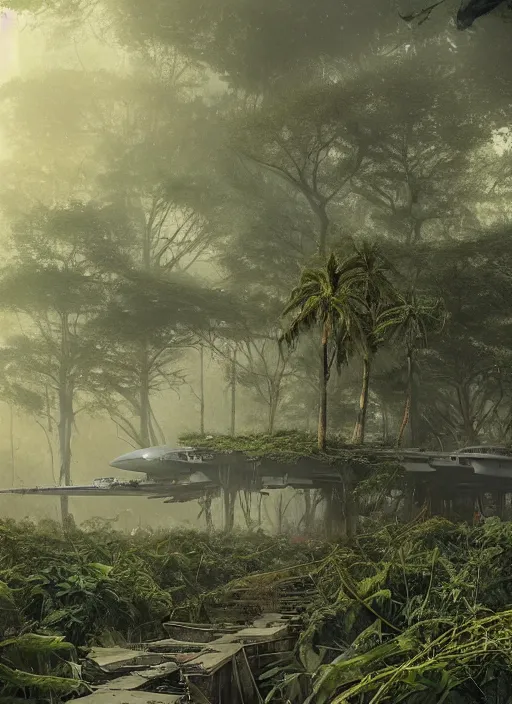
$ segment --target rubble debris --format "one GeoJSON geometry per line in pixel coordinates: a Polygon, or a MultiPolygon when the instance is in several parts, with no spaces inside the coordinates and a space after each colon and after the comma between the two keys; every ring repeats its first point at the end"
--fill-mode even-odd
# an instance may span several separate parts
{"type": "Polygon", "coordinates": [[[186,700],[185,695],[175,695],[138,691],[98,691],[80,699],[81,704],[185,704],[186,700]]]}
{"type": "Polygon", "coordinates": [[[107,648],[98,647],[91,650],[87,657],[90,660],[101,669],[107,672],[113,672],[125,668],[133,668],[137,667],[144,668],[162,664],[167,662],[167,658],[161,654],[153,652],[139,651],[116,646],[107,648]]]}
{"type": "Polygon", "coordinates": [[[98,691],[110,690],[129,691],[133,691],[142,690],[150,684],[168,677],[175,673],[179,673],[180,667],[174,662],[169,662],[161,665],[157,665],[145,670],[133,672],[123,676],[116,678],[105,684],[98,687],[98,691]]]}
{"type": "Polygon", "coordinates": [[[218,704],[243,704],[249,702],[259,704],[262,700],[255,681],[255,674],[261,670],[262,658],[269,662],[276,656],[293,648],[294,639],[289,619],[276,611],[262,614],[249,625],[217,624],[195,624],[172,622],[165,624],[165,629],[176,637],[124,647],[94,648],[87,657],[100,672],[107,673],[108,681],[96,681],[94,694],[84,698],[84,704],[175,704],[186,700],[181,698],[194,692],[192,700],[218,704]],[[174,693],[182,689],[184,694],[174,693]]]}

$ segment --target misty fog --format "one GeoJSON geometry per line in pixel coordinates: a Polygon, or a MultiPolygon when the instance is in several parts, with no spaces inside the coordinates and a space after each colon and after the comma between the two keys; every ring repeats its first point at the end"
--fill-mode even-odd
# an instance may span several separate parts
{"type": "Polygon", "coordinates": [[[0,25],[0,703],[136,704],[512,704],[512,0],[4,0],[0,25]]]}
{"type": "MultiPolygon", "coordinates": [[[[420,354],[419,405],[412,444],[447,449],[478,440],[509,441],[512,421],[510,323],[507,298],[510,288],[510,107],[512,99],[510,23],[501,7],[461,33],[454,24],[458,3],[444,2],[426,17],[400,18],[423,10],[419,0],[396,2],[277,2],[246,3],[238,18],[234,2],[197,3],[105,0],[73,3],[60,0],[40,9],[37,3],[12,2],[2,16],[0,36],[0,221],[5,274],[0,293],[3,355],[0,388],[0,487],[58,484],[60,463],[53,381],[38,372],[51,357],[49,336],[46,282],[31,286],[30,266],[64,267],[75,255],[78,269],[108,287],[115,279],[120,288],[100,313],[101,293],[76,289],[80,301],[91,298],[84,325],[103,317],[95,353],[74,379],[70,477],[74,485],[103,476],[124,476],[108,463],[123,452],[153,443],[151,435],[130,437],[125,428],[142,420],[122,392],[133,383],[132,355],[138,330],[147,348],[161,350],[163,364],[154,368],[149,393],[157,442],[176,446],[182,434],[201,432],[200,348],[204,356],[204,432],[227,434],[232,430],[232,349],[236,349],[236,433],[297,429],[315,433],[318,413],[317,338],[302,338],[298,350],[283,352],[276,342],[286,323],[280,315],[304,267],[315,265],[332,251],[343,254],[352,240],[372,240],[400,272],[401,287],[444,299],[448,321],[442,332],[433,331],[420,354]],[[277,397],[268,399],[270,377],[278,386],[277,397]],[[173,286],[153,290],[152,276],[173,286]],[[493,296],[481,290],[494,282],[498,288],[493,296]],[[136,238],[152,230],[145,246],[136,238]]],[[[406,380],[404,351],[395,343],[377,350],[369,394],[367,438],[385,442],[400,426],[406,380]]],[[[198,504],[164,504],[143,499],[76,499],[69,506],[78,523],[95,516],[118,518],[118,527],[197,525],[198,504]]],[[[333,368],[329,382],[329,432],[350,441],[359,403],[362,356],[351,352],[338,375],[333,368]]],[[[47,497],[0,497],[0,515],[59,518],[59,499],[47,497]]]]}

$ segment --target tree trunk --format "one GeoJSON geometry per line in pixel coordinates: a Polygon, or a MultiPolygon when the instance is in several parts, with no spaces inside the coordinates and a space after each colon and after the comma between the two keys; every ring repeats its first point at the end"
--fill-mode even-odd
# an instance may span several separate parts
{"type": "Polygon", "coordinates": [[[313,525],[312,506],[311,489],[304,489],[304,501],[305,505],[304,512],[304,530],[307,536],[311,534],[313,525]]]}
{"type": "Polygon", "coordinates": [[[332,538],[333,528],[333,507],[334,499],[333,495],[334,489],[332,488],[323,490],[325,501],[324,526],[326,539],[329,540],[332,538]]]}
{"type": "Polygon", "coordinates": [[[141,351],[140,364],[139,395],[140,413],[139,411],[140,429],[140,440],[142,447],[147,447],[151,445],[150,414],[151,413],[150,406],[149,374],[146,343],[144,341],[141,351]]]}
{"type": "Polygon", "coordinates": [[[9,405],[10,415],[9,431],[10,437],[10,443],[11,465],[11,475],[12,485],[14,488],[15,482],[15,457],[14,434],[14,410],[12,404],[9,405]]]}
{"type": "Polygon", "coordinates": [[[340,487],[336,487],[332,489],[332,494],[330,503],[331,517],[330,524],[331,538],[347,536],[349,531],[349,520],[352,520],[351,513],[349,518],[348,494],[345,483],[340,487]]]}
{"type": "Polygon", "coordinates": [[[412,351],[409,350],[407,356],[407,394],[403,417],[397,438],[397,447],[401,446],[407,425],[409,425],[411,429],[411,445],[414,445],[414,434],[412,431],[412,422],[411,409],[413,390],[412,386],[413,384],[413,362],[412,351]]]}
{"type": "Polygon", "coordinates": [[[312,534],[314,530],[316,516],[316,512],[319,505],[325,498],[324,494],[324,490],[320,489],[315,490],[305,489],[304,494],[305,508],[303,521],[305,533],[308,535],[312,534]]]}
{"type": "Polygon", "coordinates": [[[264,495],[260,493],[258,496],[257,513],[257,525],[258,529],[261,529],[262,523],[262,504],[264,497],[264,495]]]}
{"type": "Polygon", "coordinates": [[[366,418],[368,405],[369,392],[370,370],[371,366],[369,356],[365,355],[363,358],[363,369],[362,388],[360,398],[359,408],[357,420],[354,429],[352,440],[352,444],[364,444],[366,418]]]}
{"type": "Polygon", "coordinates": [[[244,519],[248,530],[252,530],[253,526],[252,515],[252,492],[249,490],[244,489],[238,493],[240,506],[244,515],[244,519]]]}
{"type": "MultiPolygon", "coordinates": [[[[59,443],[60,465],[60,485],[71,486],[71,441],[73,422],[73,397],[72,392],[66,384],[59,392],[59,420],[58,427],[59,443]]],[[[70,521],[68,496],[61,496],[60,499],[62,524],[67,527],[70,521]]]]}
{"type": "Polygon", "coordinates": [[[400,447],[402,443],[406,428],[409,422],[410,416],[410,396],[408,393],[406,400],[403,417],[399,431],[397,437],[396,443],[397,447],[400,447]]]}
{"type": "Polygon", "coordinates": [[[213,532],[214,524],[213,525],[212,504],[212,495],[207,491],[199,501],[200,506],[205,517],[206,529],[209,534],[213,532]]]}
{"type": "Polygon", "coordinates": [[[281,493],[278,498],[277,508],[276,512],[277,516],[277,534],[281,536],[283,532],[284,518],[284,509],[283,507],[284,499],[281,493]]]}
{"type": "Polygon", "coordinates": [[[501,491],[493,492],[493,498],[496,508],[496,516],[503,520],[504,516],[505,506],[505,493],[501,491]]]}
{"type": "MultiPolygon", "coordinates": [[[[139,442],[143,448],[158,443],[153,443],[151,423],[150,389],[149,368],[149,356],[147,339],[144,339],[141,345],[140,354],[139,402],[139,442]]],[[[149,274],[152,272],[152,228],[150,224],[146,224],[141,243],[142,265],[144,270],[149,274]]]]}
{"type": "Polygon", "coordinates": [[[285,499],[282,492],[280,492],[277,508],[277,523],[278,533],[281,534],[284,532],[285,522],[285,517],[289,507],[292,502],[295,498],[296,494],[292,495],[292,496],[285,504],[285,499]]]}
{"type": "Polygon", "coordinates": [[[389,425],[389,419],[387,406],[383,403],[381,403],[382,425],[382,440],[385,445],[388,441],[389,425]]]}
{"type": "Polygon", "coordinates": [[[319,222],[320,228],[319,233],[319,237],[318,250],[321,257],[325,258],[327,254],[327,245],[329,225],[329,219],[327,214],[325,205],[324,204],[316,208],[316,212],[319,222]]]}
{"type": "Polygon", "coordinates": [[[205,414],[205,404],[204,381],[204,348],[201,344],[200,349],[200,432],[201,436],[204,436],[205,430],[204,416],[205,414]]]}
{"type": "Polygon", "coordinates": [[[415,495],[415,487],[413,482],[410,478],[405,486],[404,493],[403,518],[406,523],[412,521],[415,515],[415,503],[414,499],[415,495]]]}
{"type": "Polygon", "coordinates": [[[156,417],[153,409],[151,405],[151,400],[149,397],[148,401],[149,405],[149,426],[151,441],[153,445],[165,445],[166,443],[165,435],[156,417]]]}
{"type": "Polygon", "coordinates": [[[231,377],[230,381],[231,393],[231,419],[230,432],[231,436],[235,436],[236,426],[236,359],[237,355],[236,350],[233,350],[231,365],[231,377]]]}
{"type": "Polygon", "coordinates": [[[271,394],[269,407],[268,422],[268,434],[273,435],[278,406],[279,404],[279,392],[275,392],[271,394]]]}
{"type": "Polygon", "coordinates": [[[232,533],[234,526],[235,500],[236,499],[237,491],[227,487],[223,489],[224,505],[224,528],[227,533],[232,533]]]}
{"type": "Polygon", "coordinates": [[[475,430],[474,424],[474,420],[471,413],[471,405],[467,386],[460,384],[457,388],[457,394],[461,415],[463,420],[464,440],[466,444],[471,445],[476,442],[478,434],[475,430]]]}
{"type": "Polygon", "coordinates": [[[220,481],[222,488],[224,508],[224,530],[229,533],[234,529],[234,519],[235,503],[237,494],[237,490],[232,488],[232,478],[231,467],[228,466],[222,469],[220,477],[220,481]]]}
{"type": "Polygon", "coordinates": [[[323,328],[321,346],[322,359],[321,359],[319,416],[318,423],[318,447],[320,451],[325,451],[326,447],[327,419],[327,387],[329,375],[328,350],[329,328],[326,322],[323,328]]]}
{"type": "MultiPolygon", "coordinates": [[[[67,486],[71,485],[71,441],[74,418],[73,402],[74,398],[74,390],[70,378],[70,355],[69,322],[66,314],[61,315],[61,330],[58,397],[59,418],[58,427],[60,466],[59,484],[67,486]]],[[[68,496],[60,496],[62,522],[65,529],[70,526],[71,518],[69,511],[68,496]]]]}

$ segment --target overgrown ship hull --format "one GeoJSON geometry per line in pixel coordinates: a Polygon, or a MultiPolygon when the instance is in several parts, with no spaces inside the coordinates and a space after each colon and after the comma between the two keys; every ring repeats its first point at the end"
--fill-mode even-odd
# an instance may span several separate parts
{"type": "MultiPolygon", "coordinates": [[[[194,500],[223,489],[257,491],[290,487],[297,489],[334,489],[345,482],[347,470],[358,480],[357,469],[353,473],[350,461],[346,457],[326,463],[317,458],[300,458],[295,462],[280,462],[273,459],[255,459],[241,452],[217,452],[202,448],[161,446],[141,449],[117,457],[110,464],[117,469],[147,475],[143,480],[125,481],[113,478],[98,479],[91,485],[3,489],[0,493],[5,494],[73,496],[141,496],[164,499],[169,502],[194,500]]],[[[512,492],[512,453],[506,448],[475,447],[463,449],[454,453],[432,453],[416,450],[393,451],[387,450],[371,450],[372,457],[400,465],[411,479],[438,492],[453,496],[458,491],[474,493],[491,492],[512,492]]]]}

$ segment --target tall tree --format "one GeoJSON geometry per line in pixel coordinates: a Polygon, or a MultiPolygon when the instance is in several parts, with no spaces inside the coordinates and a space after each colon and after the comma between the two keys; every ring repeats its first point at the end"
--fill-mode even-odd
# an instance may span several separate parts
{"type": "MultiPolygon", "coordinates": [[[[205,214],[210,181],[203,164],[198,168],[197,123],[205,111],[180,83],[191,75],[171,50],[160,48],[151,53],[149,49],[132,58],[130,73],[121,77],[102,73],[87,74],[83,71],[53,71],[37,80],[17,81],[7,90],[9,113],[23,128],[12,134],[15,159],[1,195],[6,211],[16,217],[34,200],[52,204],[63,202],[75,191],[100,194],[103,203],[115,204],[134,237],[124,243],[133,277],[138,269],[145,278],[172,277],[173,273],[186,271],[205,255],[209,256],[216,231],[209,223],[205,214]],[[69,98],[66,109],[57,108],[57,88],[69,98]],[[45,129],[41,134],[39,121],[33,119],[35,103],[44,117],[45,129]],[[26,156],[36,144],[36,158],[27,161],[26,156]],[[189,132],[184,148],[185,123],[189,132]],[[62,142],[63,133],[68,137],[64,146],[62,142]]],[[[167,388],[175,388],[184,380],[179,361],[191,335],[168,328],[142,334],[119,337],[102,350],[103,363],[97,375],[97,402],[107,410],[132,444],[143,446],[164,441],[152,405],[153,395],[167,388]]]]}
{"type": "Polygon", "coordinates": [[[356,252],[349,261],[349,266],[357,268],[360,272],[358,280],[358,294],[363,303],[364,308],[360,315],[360,324],[357,330],[358,334],[349,339],[357,351],[362,361],[362,382],[357,419],[352,438],[352,443],[359,444],[364,442],[365,429],[368,406],[370,381],[372,366],[377,352],[383,341],[379,328],[379,322],[382,315],[389,305],[393,303],[396,297],[396,291],[390,279],[391,270],[391,264],[382,254],[376,245],[364,241],[360,246],[356,246],[356,252]]]}
{"type": "Polygon", "coordinates": [[[218,331],[211,331],[207,343],[215,356],[224,364],[231,392],[237,386],[248,391],[257,406],[263,407],[265,416],[264,425],[266,432],[272,435],[275,429],[278,412],[287,386],[294,374],[291,350],[280,347],[281,328],[276,321],[268,318],[268,314],[275,309],[275,302],[264,301],[263,311],[257,309],[255,299],[246,301],[250,306],[245,318],[241,315],[240,326],[231,331],[231,339],[223,340],[218,337],[218,331]]]}
{"type": "Polygon", "coordinates": [[[440,300],[431,300],[419,297],[413,291],[406,295],[398,294],[397,304],[384,311],[379,318],[376,331],[377,335],[389,333],[391,339],[396,338],[405,351],[407,366],[406,398],[403,415],[396,440],[397,446],[401,445],[407,427],[410,427],[410,437],[412,446],[416,444],[417,401],[415,391],[415,374],[416,352],[428,345],[428,337],[430,332],[439,331],[444,321],[443,307],[440,300]]]}
{"type": "Polygon", "coordinates": [[[283,312],[284,316],[295,313],[283,336],[283,341],[290,346],[294,346],[304,332],[320,328],[320,345],[322,374],[320,390],[318,426],[318,447],[323,452],[326,447],[327,419],[327,389],[333,358],[330,354],[330,343],[346,336],[350,337],[359,327],[359,318],[362,302],[356,289],[356,285],[359,263],[353,259],[347,262],[339,262],[335,255],[331,254],[325,267],[308,269],[303,272],[298,286],[292,291],[289,302],[283,312]]]}
{"type": "Polygon", "coordinates": [[[445,237],[461,228],[474,228],[479,222],[469,206],[469,196],[474,198],[480,179],[475,173],[471,153],[489,139],[489,131],[485,119],[472,114],[468,97],[452,85],[452,62],[448,63],[445,53],[430,50],[396,61],[393,76],[385,67],[367,80],[375,84],[371,110],[362,119],[373,135],[364,164],[352,181],[354,192],[369,203],[368,224],[379,229],[382,235],[406,245],[410,251],[409,278],[416,275],[415,250],[425,237],[445,237]]]}
{"type": "Polygon", "coordinates": [[[128,266],[118,280],[108,305],[96,322],[95,331],[103,341],[103,364],[96,369],[94,375],[94,390],[100,407],[106,410],[131,443],[139,447],[162,443],[165,437],[152,407],[152,395],[171,389],[175,390],[188,380],[180,358],[207,338],[210,331],[225,324],[233,327],[238,323],[239,313],[231,297],[226,293],[210,289],[188,273],[168,272],[161,276],[128,266]]]}
{"type": "Polygon", "coordinates": [[[361,94],[355,95],[348,90],[342,108],[338,96],[334,96],[331,90],[321,87],[296,96],[280,98],[270,105],[265,104],[261,109],[236,123],[237,131],[234,145],[249,167],[256,168],[284,185],[294,197],[300,196],[307,205],[316,221],[316,227],[310,233],[309,256],[317,253],[321,259],[325,259],[329,248],[330,210],[334,202],[345,196],[351,180],[359,170],[366,153],[368,136],[355,119],[355,111],[347,104],[352,100],[364,100],[361,94]]]}
{"type": "Polygon", "coordinates": [[[447,444],[473,443],[480,437],[486,437],[490,423],[497,413],[506,415],[507,400],[504,391],[508,385],[508,354],[510,329],[509,306],[512,280],[509,273],[512,262],[507,229],[493,232],[485,231],[478,236],[423,249],[424,272],[420,278],[421,292],[432,299],[442,294],[449,320],[443,335],[431,336],[429,346],[417,359],[416,370],[421,381],[422,397],[422,416],[418,423],[426,424],[430,432],[447,444]]]}
{"type": "MultiPolygon", "coordinates": [[[[104,134],[103,143],[108,156],[107,170],[99,182],[103,185],[104,198],[123,203],[135,234],[131,255],[133,271],[139,270],[144,277],[164,280],[188,272],[202,257],[211,257],[216,231],[206,215],[205,203],[209,198],[209,173],[202,163],[198,168],[197,137],[197,115],[205,112],[202,104],[186,95],[172,73],[179,73],[174,64],[172,52],[161,50],[145,60],[132,80],[124,89],[130,101],[126,117],[114,132],[104,134]],[[184,147],[184,123],[187,123],[187,143],[184,147]],[[134,84],[140,88],[140,95],[133,95],[134,84]]],[[[183,372],[178,363],[185,350],[192,342],[191,332],[171,327],[139,335],[114,349],[106,383],[110,391],[117,386],[127,413],[119,416],[120,407],[114,403],[108,403],[132,441],[142,447],[165,441],[152,405],[154,395],[165,389],[174,389],[184,381],[183,372]]],[[[212,216],[216,207],[210,202],[212,216]]]]}
{"type": "MultiPolygon", "coordinates": [[[[20,333],[10,339],[2,351],[6,379],[11,386],[38,395],[40,409],[48,406],[57,430],[60,462],[60,483],[67,485],[71,484],[71,451],[73,431],[77,414],[87,406],[90,379],[98,362],[97,341],[89,331],[91,323],[102,313],[116,275],[111,272],[123,259],[123,241],[126,242],[129,230],[115,212],[90,205],[75,204],[67,208],[53,210],[39,209],[14,227],[12,242],[12,260],[2,273],[0,298],[3,308],[19,316],[20,333]],[[81,407],[76,406],[80,397],[81,407]]],[[[68,518],[67,497],[61,499],[63,522],[68,518]]]]}

